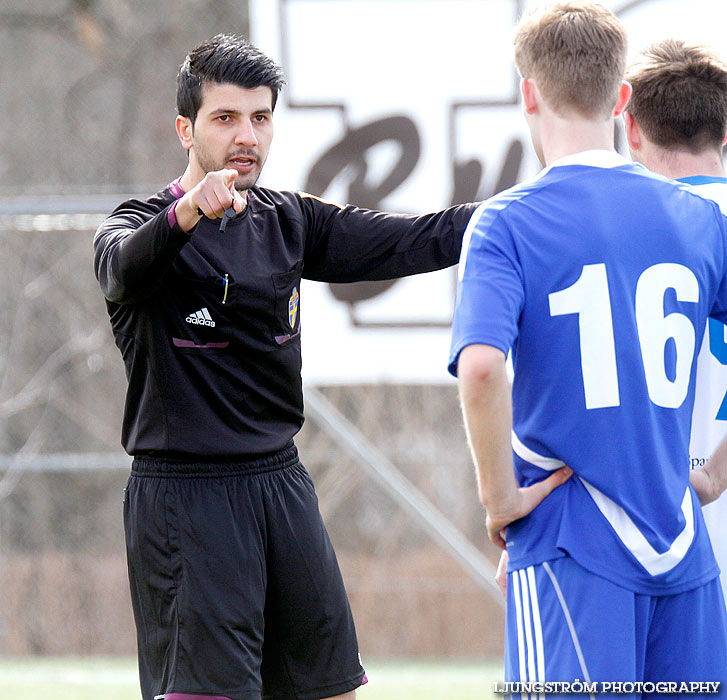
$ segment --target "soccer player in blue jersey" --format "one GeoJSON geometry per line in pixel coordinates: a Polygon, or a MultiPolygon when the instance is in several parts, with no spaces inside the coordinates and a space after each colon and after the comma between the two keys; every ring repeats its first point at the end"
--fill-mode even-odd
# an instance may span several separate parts
{"type": "MultiPolygon", "coordinates": [[[[673,39],[667,39],[651,45],[627,68],[626,77],[634,90],[623,118],[632,158],[654,171],[692,185],[701,195],[714,199],[727,214],[727,180],[723,158],[723,147],[727,139],[727,64],[710,48],[673,39]]],[[[704,515],[721,572],[723,592],[727,596],[727,494],[713,501],[725,487],[724,462],[706,463],[727,433],[727,326],[710,318],[698,357],[695,400],[690,446],[693,484],[706,477],[704,484],[704,515]]],[[[693,234],[697,239],[702,233],[696,229],[693,234]]]]}
{"type": "Polygon", "coordinates": [[[715,203],[616,154],[613,145],[614,121],[629,100],[630,86],[622,80],[626,56],[626,31],[610,10],[591,2],[561,2],[533,11],[521,20],[515,34],[515,63],[521,75],[522,103],[535,148],[545,168],[539,175],[490,199],[472,216],[463,245],[449,369],[459,377],[461,400],[491,540],[509,552],[505,679],[513,683],[586,682],[589,690],[643,693],[676,689],[664,683],[727,681],[727,614],[698,495],[689,480],[689,441],[696,358],[708,316],[727,322],[727,222],[715,203]],[[515,373],[511,390],[506,374],[506,356],[511,352],[515,373]]]}

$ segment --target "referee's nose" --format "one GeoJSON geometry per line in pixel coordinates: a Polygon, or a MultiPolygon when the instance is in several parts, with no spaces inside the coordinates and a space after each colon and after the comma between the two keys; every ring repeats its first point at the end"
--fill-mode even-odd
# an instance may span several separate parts
{"type": "Polygon", "coordinates": [[[256,146],[258,143],[258,139],[254,122],[246,119],[240,121],[240,126],[236,131],[235,142],[236,144],[246,146],[256,146]]]}

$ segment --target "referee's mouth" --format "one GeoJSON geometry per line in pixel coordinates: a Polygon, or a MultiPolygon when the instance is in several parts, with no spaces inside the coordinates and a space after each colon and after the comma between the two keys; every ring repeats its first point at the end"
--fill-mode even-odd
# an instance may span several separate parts
{"type": "Polygon", "coordinates": [[[233,156],[228,161],[228,166],[242,173],[248,172],[256,167],[258,163],[258,159],[257,154],[245,154],[243,155],[233,156]]]}

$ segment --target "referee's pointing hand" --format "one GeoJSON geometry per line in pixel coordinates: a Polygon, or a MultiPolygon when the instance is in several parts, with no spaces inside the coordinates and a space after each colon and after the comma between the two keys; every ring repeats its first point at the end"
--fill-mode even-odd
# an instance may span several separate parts
{"type": "Polygon", "coordinates": [[[203,215],[210,219],[223,218],[226,209],[232,206],[238,214],[246,207],[246,200],[243,196],[235,187],[235,182],[238,172],[233,169],[224,169],[207,173],[201,181],[181,198],[176,211],[178,223],[183,230],[190,231],[198,222],[203,215]]]}

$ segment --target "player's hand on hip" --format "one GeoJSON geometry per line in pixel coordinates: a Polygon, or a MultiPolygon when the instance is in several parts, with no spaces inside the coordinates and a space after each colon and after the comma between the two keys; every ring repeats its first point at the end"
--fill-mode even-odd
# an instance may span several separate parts
{"type": "Polygon", "coordinates": [[[565,466],[554,472],[545,479],[527,487],[518,488],[511,502],[501,509],[492,509],[487,513],[486,524],[488,535],[491,541],[502,549],[506,547],[505,527],[514,521],[524,517],[534,510],[554,489],[563,484],[572,476],[573,472],[569,467],[565,466]]]}

